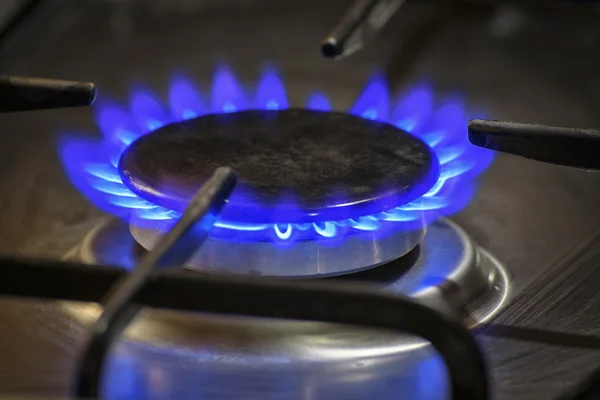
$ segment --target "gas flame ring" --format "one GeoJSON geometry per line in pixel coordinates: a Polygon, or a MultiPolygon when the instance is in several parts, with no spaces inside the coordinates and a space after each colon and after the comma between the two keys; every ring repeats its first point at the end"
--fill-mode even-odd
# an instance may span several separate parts
{"type": "MultiPolygon", "coordinates": [[[[378,74],[372,78],[349,112],[361,117],[390,123],[420,138],[432,148],[440,162],[440,177],[428,192],[417,200],[391,209],[357,217],[325,222],[301,223],[253,224],[222,220],[217,221],[213,230],[213,236],[244,241],[270,241],[283,244],[310,239],[336,241],[348,235],[363,232],[382,234],[392,231],[417,228],[460,210],[469,203],[475,192],[474,177],[487,168],[493,159],[493,152],[470,145],[466,133],[468,118],[461,98],[455,95],[435,105],[433,89],[426,83],[417,84],[393,101],[384,78],[378,74]]],[[[167,227],[182,214],[146,201],[128,189],[123,183],[118,170],[118,162],[124,150],[139,137],[170,123],[193,118],[209,113],[226,113],[249,109],[279,110],[289,108],[283,82],[274,68],[266,68],[258,84],[253,101],[249,101],[231,70],[225,66],[215,70],[210,105],[188,77],[178,74],[171,79],[167,110],[150,90],[141,87],[132,92],[129,111],[105,100],[95,108],[96,121],[104,137],[100,141],[83,138],[79,135],[63,135],[60,142],[60,154],[65,168],[73,184],[97,206],[104,211],[140,224],[152,223],[167,227]]],[[[315,92],[309,97],[305,108],[329,112],[332,108],[327,96],[320,92],[315,92]]]]}

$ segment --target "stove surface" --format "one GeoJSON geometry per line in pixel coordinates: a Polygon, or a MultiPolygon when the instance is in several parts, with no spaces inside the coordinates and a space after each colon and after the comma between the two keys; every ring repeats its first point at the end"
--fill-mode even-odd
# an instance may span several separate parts
{"type": "MultiPolygon", "coordinates": [[[[333,63],[320,57],[319,42],[346,7],[345,1],[307,1],[285,6],[282,2],[243,0],[190,2],[181,0],[172,2],[52,1],[44,4],[10,36],[0,51],[0,66],[7,73],[94,81],[100,89],[100,95],[124,100],[132,83],[143,82],[163,94],[171,71],[182,69],[207,88],[217,62],[228,61],[243,82],[255,82],[265,62],[275,63],[285,81],[290,104],[300,104],[314,88],[327,92],[335,109],[348,109],[373,71],[382,69],[397,90],[426,76],[440,92],[456,90],[494,119],[584,127],[600,127],[597,105],[600,98],[600,31],[595,16],[580,9],[559,14],[547,9],[526,20],[515,33],[498,28],[498,17],[483,6],[435,6],[409,3],[387,28],[380,40],[347,60],[333,63]]],[[[600,190],[600,175],[500,155],[480,179],[477,197],[464,212],[451,218],[505,266],[511,278],[511,302],[494,322],[503,327],[478,336],[491,367],[493,390],[497,399],[548,399],[574,384],[600,363],[600,333],[597,283],[600,252],[600,214],[596,211],[600,190]],[[536,330],[552,331],[543,335],[535,334],[536,330]]],[[[0,250],[5,253],[63,258],[103,217],[70,183],[60,164],[56,145],[58,132],[75,131],[97,135],[91,109],[73,109],[2,116],[3,132],[0,138],[0,214],[0,250]]],[[[84,337],[84,329],[53,303],[25,300],[0,299],[0,394],[66,395],[71,377],[84,337]]],[[[153,352],[122,342],[115,351],[106,374],[109,398],[192,398],[203,394],[226,399],[231,381],[211,385],[213,392],[202,391],[209,381],[219,382],[219,371],[211,370],[199,375],[194,359],[153,352]]],[[[405,390],[423,399],[443,399],[446,387],[440,363],[418,360],[408,369],[383,375],[379,398],[397,398],[398,378],[405,390]]],[[[248,394],[270,392],[275,399],[315,398],[330,393],[318,384],[320,371],[314,370],[314,386],[299,382],[294,366],[280,366],[278,385],[249,369],[234,382],[248,394]]],[[[362,379],[356,371],[336,376],[351,383],[362,379]]]]}

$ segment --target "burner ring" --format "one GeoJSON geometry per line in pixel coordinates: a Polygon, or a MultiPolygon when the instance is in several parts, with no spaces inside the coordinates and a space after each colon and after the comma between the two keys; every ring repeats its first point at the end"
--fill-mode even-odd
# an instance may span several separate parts
{"type": "MultiPolygon", "coordinates": [[[[376,332],[343,325],[247,318],[233,318],[200,314],[175,313],[158,310],[147,310],[124,332],[127,339],[180,355],[189,354],[196,363],[200,359],[214,368],[223,362],[245,368],[251,365],[267,365],[267,371],[272,374],[274,363],[287,358],[310,362],[338,362],[345,366],[374,357],[388,356],[402,363],[406,358],[407,352],[423,346],[424,342],[415,338],[382,331],[376,332]],[[249,333],[240,337],[239,332],[249,333]]],[[[488,252],[475,244],[459,226],[447,220],[440,220],[431,225],[421,245],[407,256],[387,265],[356,275],[349,274],[347,278],[376,284],[384,291],[415,297],[432,307],[444,310],[462,311],[457,315],[465,318],[465,323],[474,326],[489,321],[506,303],[510,295],[510,283],[504,266],[488,252]]],[[[136,265],[135,243],[123,221],[111,219],[93,229],[67,258],[95,264],[116,265],[131,269],[136,265]]],[[[63,303],[66,312],[87,325],[94,322],[102,310],[95,304],[80,303],[63,303]]]]}
{"type": "Polygon", "coordinates": [[[439,178],[439,164],[435,155],[426,143],[395,126],[342,113],[295,109],[276,111],[245,111],[226,114],[212,114],[168,125],[138,139],[125,150],[119,162],[119,170],[124,184],[137,195],[155,204],[176,211],[183,211],[189,200],[216,167],[226,165],[235,169],[238,175],[238,185],[221,216],[223,220],[247,223],[293,223],[320,222],[360,217],[386,211],[417,199],[429,191],[439,178]]]}
{"type": "MultiPolygon", "coordinates": [[[[291,246],[274,246],[272,242],[264,241],[232,242],[221,238],[210,236],[186,264],[187,268],[203,272],[246,275],[256,275],[283,278],[319,278],[349,274],[374,268],[404,256],[416,247],[426,234],[425,226],[409,230],[396,230],[382,235],[377,232],[363,232],[359,235],[347,235],[341,243],[332,244],[328,238],[297,241],[291,246]]],[[[147,221],[143,227],[134,220],[129,223],[130,233],[137,243],[147,250],[151,250],[157,242],[172,225],[173,221],[154,221],[150,228],[147,221]]]]}

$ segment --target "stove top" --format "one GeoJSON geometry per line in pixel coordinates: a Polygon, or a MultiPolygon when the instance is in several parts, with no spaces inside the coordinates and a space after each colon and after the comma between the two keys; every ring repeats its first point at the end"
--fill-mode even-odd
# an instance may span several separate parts
{"type": "MultiPolygon", "coordinates": [[[[415,21],[389,26],[380,40],[344,62],[333,63],[320,59],[319,41],[343,8],[343,4],[282,6],[273,2],[234,2],[225,4],[163,9],[150,2],[140,8],[134,3],[91,2],[54,11],[58,4],[50,1],[33,13],[5,42],[0,61],[7,72],[95,81],[102,90],[95,110],[64,110],[4,116],[4,164],[0,247],[5,253],[130,267],[140,264],[163,237],[192,196],[191,190],[228,157],[229,138],[235,139],[236,161],[248,164],[248,146],[239,146],[241,132],[266,151],[280,143],[268,131],[293,136],[289,121],[311,122],[312,141],[286,148],[292,158],[305,145],[339,149],[352,153],[354,146],[368,149],[383,167],[403,153],[380,154],[366,136],[376,136],[394,149],[433,143],[393,113],[420,96],[426,100],[456,91],[471,105],[484,105],[487,117],[570,126],[597,126],[595,70],[599,61],[590,55],[599,34],[591,17],[572,11],[560,16],[548,13],[532,17],[516,37],[497,37],[487,29],[492,14],[485,8],[458,8],[450,12],[423,5],[407,5],[415,21]],[[258,81],[253,99],[265,111],[239,111],[238,94],[204,97],[197,87],[209,87],[232,77],[234,67],[241,84],[258,81]],[[383,66],[392,88],[407,87],[400,91],[410,102],[365,103],[370,88],[382,88],[376,78],[360,96],[361,83],[367,81],[374,68],[383,66]],[[199,161],[173,158],[173,153],[203,145],[189,139],[192,131],[209,137],[219,131],[225,149],[199,161]],[[82,179],[83,163],[91,160],[113,170],[120,181],[82,179]],[[335,117],[357,129],[352,139],[327,127],[335,117]],[[166,77],[181,66],[200,83],[196,85],[179,73],[165,89],[166,77]],[[226,58],[233,67],[225,72],[212,79],[216,61],[226,58]],[[416,54],[399,37],[427,39],[416,54]],[[133,82],[142,82],[131,97],[131,112],[121,104],[133,82]],[[88,146],[114,138],[121,140],[101,153],[88,146]],[[65,176],[65,165],[76,187],[113,217],[106,218],[65,176]],[[132,120],[135,127],[113,137],[117,125],[132,120]],[[264,60],[274,61],[286,83],[271,68],[261,71],[264,60]],[[51,22],[54,29],[40,39],[39,24],[51,22]],[[254,123],[267,131],[243,131],[226,124],[248,127],[254,123]],[[122,211],[132,205],[137,219],[124,218],[122,211]],[[158,153],[156,164],[144,164],[148,152],[158,153]],[[200,116],[216,107],[228,113],[215,116],[200,116]],[[166,103],[165,114],[155,113],[158,99],[166,103]],[[246,41],[262,45],[250,46],[240,44],[240,31],[246,41]],[[96,133],[93,111],[105,140],[96,133]],[[272,32],[281,32],[286,41],[275,40],[272,32]],[[328,95],[310,96],[314,89],[323,90],[328,95]],[[64,164],[55,149],[60,140],[64,164]],[[363,117],[333,113],[333,108],[363,117]],[[289,105],[306,105],[306,110],[290,109],[289,105]],[[65,141],[65,130],[78,132],[65,141]]],[[[361,219],[410,204],[436,188],[430,177],[444,173],[444,157],[434,145],[405,175],[391,177],[405,184],[402,191],[369,186],[365,196],[354,193],[369,177],[350,172],[341,182],[348,186],[328,188],[332,159],[323,158],[322,184],[315,193],[279,191],[278,179],[302,179],[294,174],[294,165],[280,165],[281,176],[271,169],[237,177],[242,201],[232,201],[229,221],[237,227],[266,225],[267,240],[231,225],[215,227],[223,234],[205,240],[210,254],[197,254],[187,266],[193,275],[211,265],[222,272],[281,276],[278,256],[308,242],[334,240],[323,251],[346,245],[347,261],[341,270],[315,269],[315,261],[290,258],[286,264],[305,266],[287,277],[327,277],[325,284],[359,280],[396,293],[414,294],[432,287],[437,293],[420,298],[439,312],[450,303],[472,327],[487,362],[495,398],[548,398],[574,386],[598,365],[594,286],[599,216],[593,212],[599,188],[597,175],[501,155],[479,179],[472,201],[429,217],[422,207],[416,211],[428,233],[382,218],[372,222],[392,225],[389,231],[355,229],[361,219]],[[366,251],[364,232],[386,252],[366,251]],[[256,197],[256,185],[269,186],[271,197],[256,197]],[[246,213],[239,210],[254,205],[268,213],[246,213]],[[252,263],[231,262],[258,254],[252,263]]],[[[449,387],[441,360],[424,347],[408,353],[405,346],[422,344],[416,339],[337,325],[210,316],[199,320],[185,313],[144,310],[113,351],[104,374],[103,391],[108,398],[185,398],[189,397],[240,398],[254,392],[274,398],[380,397],[393,399],[400,392],[426,399],[444,399],[449,387]]],[[[5,327],[0,342],[5,368],[0,368],[0,394],[68,394],[89,326],[100,314],[97,305],[2,298],[0,320],[5,327]]],[[[120,270],[82,270],[97,289],[86,298],[95,301],[120,270]]],[[[31,286],[50,289],[60,284],[58,278],[37,282],[33,274],[31,286]]],[[[324,257],[321,266],[336,267],[324,257]]]]}
{"type": "MultiPolygon", "coordinates": [[[[324,94],[311,94],[306,108],[290,108],[280,79],[272,69],[267,70],[258,86],[255,101],[247,101],[230,69],[218,68],[214,78],[210,111],[201,106],[200,96],[187,79],[176,78],[170,88],[170,115],[149,91],[136,91],[131,97],[130,113],[111,105],[99,106],[96,116],[105,138],[100,142],[73,136],[61,139],[61,154],[67,171],[75,185],[97,205],[124,220],[108,219],[90,232],[67,259],[93,265],[120,266],[137,272],[164,244],[192,210],[197,188],[206,186],[216,167],[227,165],[236,171],[237,183],[205,241],[191,257],[177,255],[188,269],[215,274],[313,279],[331,277],[369,284],[382,293],[407,295],[443,313],[460,313],[465,324],[474,327],[491,320],[506,303],[510,285],[505,267],[487,251],[479,247],[458,225],[440,218],[465,206],[474,194],[474,177],[488,166],[494,153],[469,144],[465,134],[467,118],[459,101],[453,98],[434,108],[432,90],[420,84],[390,108],[387,86],[381,76],[371,80],[349,113],[333,112],[324,94]]],[[[353,389],[353,396],[363,397],[372,390],[380,390],[381,360],[386,358],[385,367],[405,368],[409,358],[420,359],[424,341],[414,337],[325,324],[247,319],[241,320],[180,315],[153,310],[138,318],[125,334],[129,343],[143,344],[149,351],[173,352],[197,361],[206,370],[225,368],[218,381],[244,372],[251,364],[256,374],[268,374],[268,381],[281,379],[272,370],[283,364],[301,364],[322,370],[329,383],[327,389],[315,388],[321,397],[342,388],[332,382],[345,379],[348,364],[363,363],[362,373],[369,377],[353,389]]],[[[105,316],[96,305],[64,303],[61,309],[84,327],[105,316]]],[[[240,395],[237,389],[227,392],[227,397],[240,395]]],[[[79,388],[98,386],[94,383],[79,388]]]]}

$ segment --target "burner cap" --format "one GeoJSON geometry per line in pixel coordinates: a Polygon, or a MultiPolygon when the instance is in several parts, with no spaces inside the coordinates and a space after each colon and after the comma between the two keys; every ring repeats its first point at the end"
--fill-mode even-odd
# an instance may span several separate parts
{"type": "Polygon", "coordinates": [[[297,109],[278,111],[250,111],[208,115],[166,126],[140,138],[127,148],[121,158],[119,167],[124,183],[136,194],[158,205],[182,212],[192,196],[218,166],[231,166],[238,174],[238,184],[221,217],[225,220],[253,223],[297,223],[345,219],[378,213],[407,203],[425,194],[437,180],[439,172],[438,160],[427,145],[407,132],[388,124],[369,120],[346,114],[297,109]]]}

